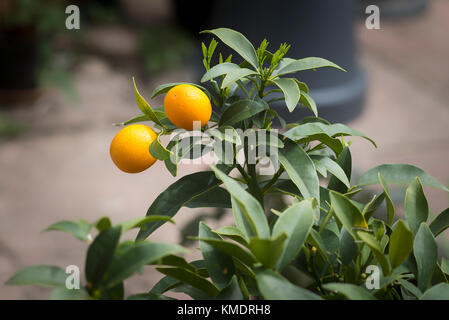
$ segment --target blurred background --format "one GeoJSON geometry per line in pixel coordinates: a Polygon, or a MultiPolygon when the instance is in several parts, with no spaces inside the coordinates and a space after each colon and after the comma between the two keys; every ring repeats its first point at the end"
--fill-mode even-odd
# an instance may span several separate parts
{"type": "MultiPolygon", "coordinates": [[[[121,173],[109,159],[109,145],[118,128],[112,125],[137,115],[131,77],[135,76],[140,91],[153,107],[161,105],[162,99],[149,100],[151,92],[158,84],[180,81],[198,81],[201,74],[201,39],[197,31],[215,27],[231,27],[243,33],[256,45],[265,37],[270,41],[269,49],[274,50],[284,41],[293,44],[288,56],[295,58],[318,56],[329,59],[347,69],[349,73],[339,73],[332,69],[298,75],[308,83],[321,115],[331,121],[340,121],[367,134],[377,142],[378,148],[360,139],[355,139],[352,148],[355,176],[380,163],[410,163],[420,166],[444,184],[449,184],[449,40],[449,0],[338,0],[301,1],[297,0],[263,1],[116,0],[0,0],[0,299],[47,299],[49,290],[28,287],[6,287],[2,284],[18,269],[31,264],[79,265],[82,271],[87,245],[58,232],[40,234],[52,222],[82,218],[92,221],[107,214],[116,222],[143,216],[155,197],[175,180],[160,162],[138,176],[121,173]],[[68,30],[66,8],[70,3],[80,7],[80,29],[68,30]],[[380,9],[380,29],[368,29],[366,21],[373,12],[366,13],[366,7],[373,4],[380,9]]],[[[153,234],[152,239],[188,244],[185,237],[196,233],[197,220],[201,219],[214,226],[232,221],[228,211],[204,211],[184,208],[175,216],[176,226],[166,225],[153,234]]],[[[127,281],[125,286],[128,294],[146,291],[159,279],[150,272],[127,281]]],[[[433,216],[449,206],[449,196],[440,190],[425,189],[433,216]]],[[[197,166],[183,165],[177,177],[199,170],[197,166]]],[[[448,233],[438,238],[442,241],[442,254],[449,254],[448,233]]],[[[394,201],[402,202],[404,189],[393,188],[394,201]]],[[[283,114],[291,123],[304,113],[283,114]]],[[[221,44],[218,50],[227,50],[221,44]]]]}

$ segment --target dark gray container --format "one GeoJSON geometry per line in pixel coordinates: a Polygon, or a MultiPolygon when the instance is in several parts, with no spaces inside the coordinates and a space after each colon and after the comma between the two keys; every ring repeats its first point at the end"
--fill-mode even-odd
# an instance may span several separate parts
{"type": "MultiPolygon", "coordinates": [[[[320,69],[316,71],[307,71],[296,74],[298,78],[309,85],[311,95],[317,103],[319,115],[331,121],[348,121],[356,117],[362,111],[366,87],[365,77],[357,62],[353,21],[357,10],[353,0],[321,0],[317,1],[301,0],[285,0],[281,1],[259,0],[239,1],[235,0],[198,2],[198,7],[210,12],[204,12],[203,18],[198,20],[194,15],[186,21],[185,17],[189,14],[183,6],[183,0],[176,1],[179,21],[196,33],[198,30],[220,27],[227,27],[240,31],[253,43],[258,45],[266,36],[270,43],[269,47],[273,52],[283,42],[293,44],[287,56],[294,58],[314,56],[329,59],[349,71],[345,73],[335,69],[320,69]],[[204,17],[210,17],[205,22],[204,17]]],[[[290,114],[285,106],[276,108],[288,122],[296,121],[306,115],[312,115],[309,111],[303,108],[299,108],[290,114]]],[[[199,74],[203,72],[201,65],[197,62],[195,68],[199,74]]],[[[196,2],[188,2],[191,7],[196,2]]],[[[197,57],[194,61],[202,61],[197,57]]],[[[221,45],[220,50],[226,50],[221,45]]]]}

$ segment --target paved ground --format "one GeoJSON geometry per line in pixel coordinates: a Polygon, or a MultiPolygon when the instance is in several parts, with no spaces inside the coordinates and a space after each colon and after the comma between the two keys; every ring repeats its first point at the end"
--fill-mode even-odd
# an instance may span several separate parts
{"type": "MultiPolygon", "coordinates": [[[[45,227],[58,220],[84,218],[92,221],[103,215],[110,215],[115,222],[142,216],[157,194],[174,181],[162,165],[157,164],[145,173],[130,175],[119,172],[109,159],[108,146],[117,128],[110,125],[128,118],[136,113],[129,71],[113,69],[99,59],[91,57],[77,69],[75,83],[82,101],[75,105],[66,102],[57,94],[47,94],[32,110],[14,111],[13,116],[26,120],[30,125],[30,132],[22,138],[0,143],[0,299],[28,298],[45,299],[49,290],[26,287],[6,287],[1,284],[19,268],[26,265],[43,263],[64,266],[71,264],[83,265],[86,245],[62,233],[55,232],[39,234],[45,227]]],[[[376,140],[379,146],[377,150],[365,141],[357,139],[353,145],[353,155],[358,171],[363,171],[375,165],[386,162],[405,162],[417,164],[444,183],[449,180],[449,145],[448,64],[449,44],[447,40],[449,5],[446,0],[435,0],[429,12],[424,16],[401,22],[382,22],[382,30],[376,31],[365,30],[362,25],[358,28],[361,62],[369,77],[370,88],[364,113],[349,125],[364,132],[376,140]]],[[[154,234],[154,239],[176,242],[180,240],[178,229],[200,211],[183,208],[176,218],[177,226],[166,225],[154,234]]],[[[188,80],[189,74],[179,71],[166,74],[147,83],[140,83],[139,88],[148,96],[157,83],[188,80]]],[[[128,293],[145,291],[157,279],[148,273],[143,276],[136,276],[126,283],[128,293]]],[[[433,190],[426,190],[434,213],[447,207],[449,202],[446,194],[433,190]]],[[[196,171],[194,167],[183,167],[181,174],[196,171]]]]}

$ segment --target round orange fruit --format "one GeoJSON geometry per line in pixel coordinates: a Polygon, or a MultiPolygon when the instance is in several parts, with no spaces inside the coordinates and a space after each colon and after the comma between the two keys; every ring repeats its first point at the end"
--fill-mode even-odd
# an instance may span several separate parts
{"type": "Polygon", "coordinates": [[[110,148],[110,156],[115,165],[121,170],[128,173],[137,173],[145,170],[155,163],[156,159],[150,154],[149,149],[151,143],[157,138],[157,134],[149,127],[141,124],[133,124],[123,128],[116,134],[111,143],[110,148]]]}
{"type": "Polygon", "coordinates": [[[210,101],[207,95],[200,89],[192,85],[186,84],[181,84],[170,89],[167,93],[164,99],[164,110],[169,120],[178,127],[188,130],[193,130],[193,121],[199,121],[202,127],[206,125],[210,118],[212,113],[212,109],[210,101]]]}

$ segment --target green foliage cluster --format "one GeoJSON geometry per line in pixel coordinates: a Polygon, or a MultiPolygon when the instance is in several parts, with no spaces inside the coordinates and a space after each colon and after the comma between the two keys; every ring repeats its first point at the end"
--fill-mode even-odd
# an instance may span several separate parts
{"type": "MultiPolygon", "coordinates": [[[[252,297],[273,299],[449,299],[449,262],[439,258],[436,239],[449,225],[449,208],[430,222],[428,205],[423,186],[449,190],[417,166],[405,164],[384,164],[366,172],[351,185],[352,157],[346,136],[359,136],[376,145],[370,138],[342,124],[331,124],[317,116],[317,109],[306,84],[291,76],[298,72],[325,67],[342,68],[322,58],[291,59],[286,57],[289,46],[284,44],[274,53],[268,51],[268,43],[265,39],[257,50],[242,34],[229,29],[221,28],[208,31],[234,50],[244,60],[239,63],[233,62],[233,57],[224,58],[219,55],[218,65],[210,66],[217,42],[213,39],[209,46],[203,45],[205,73],[201,82],[210,82],[213,93],[200,86],[212,99],[215,109],[209,128],[259,129],[272,130],[273,119],[278,118],[287,129],[276,143],[280,165],[279,170],[269,178],[257,175],[257,164],[234,162],[228,165],[221,163],[207,171],[201,171],[181,177],[158,196],[147,211],[146,217],[114,225],[105,217],[91,224],[85,221],[62,221],[46,229],[67,231],[82,241],[88,241],[92,227],[99,232],[88,248],[85,269],[86,286],[79,290],[66,290],[64,270],[54,266],[32,266],[19,271],[6,283],[16,285],[41,285],[55,287],[52,298],[123,299],[123,281],[149,264],[165,276],[146,292],[126,297],[130,299],[170,299],[167,292],[182,292],[195,299],[248,299],[252,297]],[[207,207],[232,208],[235,224],[213,229],[201,221],[196,239],[203,258],[196,261],[186,261],[182,255],[188,250],[175,244],[154,242],[148,239],[165,221],[173,222],[172,217],[183,207],[207,207]],[[315,117],[307,117],[296,123],[286,123],[272,108],[270,94],[283,93],[282,99],[291,112],[300,103],[314,112],[315,117]],[[389,192],[389,184],[407,185],[404,203],[404,217],[399,217],[389,192]],[[279,211],[266,207],[265,196],[282,195],[290,199],[291,204],[279,211]],[[354,196],[367,186],[379,185],[382,190],[367,203],[356,201],[354,196]],[[367,289],[366,281],[371,275],[368,266],[378,267],[379,287],[367,289]],[[135,228],[140,228],[135,241],[119,241],[123,232],[135,228]],[[385,220],[377,219],[374,214],[385,203],[388,215],[385,220]],[[230,175],[234,170],[241,174],[237,179],[230,175]]],[[[135,88],[137,103],[143,113],[128,122],[150,121],[166,135],[176,129],[168,121],[162,108],[152,109],[135,88]]],[[[176,176],[176,165],[166,159],[173,149],[155,141],[149,151],[157,158],[165,161],[170,172],[176,176]]],[[[249,149],[247,143],[222,134],[223,141],[249,149]]],[[[166,84],[155,89],[152,97],[166,92],[176,84],[166,84]]]]}

